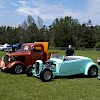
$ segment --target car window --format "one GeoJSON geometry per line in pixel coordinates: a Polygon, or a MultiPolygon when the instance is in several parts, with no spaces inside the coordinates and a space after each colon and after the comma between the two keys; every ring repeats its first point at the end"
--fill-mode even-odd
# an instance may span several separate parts
{"type": "Polygon", "coordinates": [[[30,51],[31,49],[31,47],[29,46],[22,46],[21,49],[21,51],[30,51]]]}
{"type": "Polygon", "coordinates": [[[34,47],[33,46],[32,51],[39,52],[41,52],[41,50],[42,52],[41,47],[34,47]]]}

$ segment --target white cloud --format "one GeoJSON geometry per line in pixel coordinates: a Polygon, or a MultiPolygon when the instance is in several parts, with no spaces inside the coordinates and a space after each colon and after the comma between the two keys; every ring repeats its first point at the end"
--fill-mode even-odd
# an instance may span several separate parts
{"type": "Polygon", "coordinates": [[[17,1],[24,6],[25,6],[31,2],[29,2],[21,0],[17,1]]]}
{"type": "Polygon", "coordinates": [[[67,9],[66,7],[61,4],[57,5],[58,4],[54,5],[52,3],[52,5],[42,2],[39,4],[37,5],[39,6],[34,7],[30,7],[25,5],[18,8],[17,11],[18,13],[26,15],[31,15],[35,17],[39,16],[44,20],[51,20],[49,21],[53,20],[52,21],[56,18],[68,16],[73,16],[74,18],[78,18],[79,14],[78,16],[78,11],[75,11],[71,9],[67,9]]]}
{"type": "Polygon", "coordinates": [[[100,0],[87,0],[87,6],[85,10],[85,11],[80,14],[80,18],[78,18],[82,21],[80,22],[84,21],[83,22],[85,21],[86,23],[89,19],[92,20],[93,24],[94,25],[98,25],[96,24],[100,25],[100,0]]]}
{"type": "Polygon", "coordinates": [[[41,9],[41,13],[40,16],[45,19],[49,19],[54,20],[56,18],[67,16],[72,16],[77,17],[78,16],[76,12],[70,9],[68,9],[64,7],[61,5],[51,5],[47,4],[49,5],[44,5],[44,6],[39,9],[41,9]]]}
{"type": "Polygon", "coordinates": [[[18,6],[18,4],[11,2],[11,6],[12,5],[16,7],[18,6]]]}
{"type": "Polygon", "coordinates": [[[94,12],[98,12],[99,11],[100,13],[100,0],[88,0],[87,4],[88,2],[88,10],[91,11],[92,10],[94,12]]]}
{"type": "Polygon", "coordinates": [[[23,14],[27,16],[28,15],[38,16],[40,11],[39,12],[38,8],[31,9],[33,8],[26,6],[22,7],[21,7],[17,9],[17,11],[19,14],[23,14]]]}

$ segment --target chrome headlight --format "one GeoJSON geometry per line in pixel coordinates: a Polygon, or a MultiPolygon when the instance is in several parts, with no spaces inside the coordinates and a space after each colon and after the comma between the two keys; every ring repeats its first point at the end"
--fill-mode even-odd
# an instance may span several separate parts
{"type": "Polygon", "coordinates": [[[37,67],[35,66],[37,65],[33,64],[33,68],[37,67]]]}
{"type": "Polygon", "coordinates": [[[11,59],[10,56],[8,60],[10,63],[11,59]]]}

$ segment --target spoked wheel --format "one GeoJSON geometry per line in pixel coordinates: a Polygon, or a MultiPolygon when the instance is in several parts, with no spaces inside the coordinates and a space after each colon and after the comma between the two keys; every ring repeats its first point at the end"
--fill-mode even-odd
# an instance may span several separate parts
{"type": "Polygon", "coordinates": [[[98,74],[98,68],[94,66],[90,68],[88,73],[89,77],[96,77],[98,74]]]}
{"type": "Polygon", "coordinates": [[[17,74],[21,74],[23,71],[23,66],[20,64],[18,64],[14,66],[14,73],[17,74]]]}
{"type": "Polygon", "coordinates": [[[31,65],[26,68],[26,73],[28,77],[32,76],[34,74],[32,72],[33,66],[31,65]]]}
{"type": "Polygon", "coordinates": [[[40,74],[40,78],[43,82],[47,82],[51,81],[51,80],[53,76],[52,71],[49,69],[45,69],[43,70],[42,70],[40,74]]]}

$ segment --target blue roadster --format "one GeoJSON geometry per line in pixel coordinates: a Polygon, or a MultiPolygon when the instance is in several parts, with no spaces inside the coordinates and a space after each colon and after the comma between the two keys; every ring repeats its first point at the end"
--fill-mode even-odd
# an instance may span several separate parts
{"type": "Polygon", "coordinates": [[[28,77],[31,76],[35,76],[40,78],[41,80],[46,82],[49,81],[56,76],[67,76],[79,74],[83,74],[88,76],[91,77],[96,77],[98,74],[98,70],[99,68],[97,64],[93,62],[93,60],[87,57],[79,56],[61,56],[53,54],[52,54],[49,60],[45,62],[45,64],[43,64],[43,62],[41,60],[37,60],[33,66],[31,66],[27,67],[26,72],[26,73],[28,77]]]}

